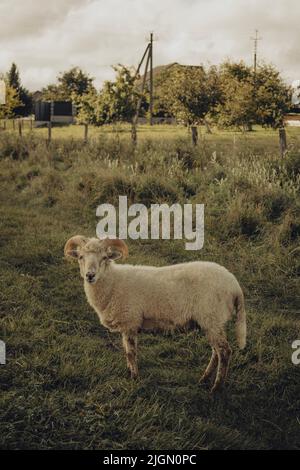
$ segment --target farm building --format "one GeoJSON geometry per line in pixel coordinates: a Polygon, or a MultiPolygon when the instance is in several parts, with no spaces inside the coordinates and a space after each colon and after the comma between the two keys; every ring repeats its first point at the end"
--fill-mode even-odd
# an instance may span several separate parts
{"type": "Polygon", "coordinates": [[[289,113],[284,116],[284,121],[286,126],[299,127],[300,127],[300,113],[289,113]]]}
{"type": "Polygon", "coordinates": [[[3,104],[5,104],[6,98],[6,90],[5,81],[2,79],[0,79],[0,105],[3,104]]]}
{"type": "Polygon", "coordinates": [[[70,124],[74,122],[75,110],[72,102],[68,101],[36,101],[34,108],[35,120],[37,124],[47,123],[48,122],[57,123],[61,123],[70,124]]]}

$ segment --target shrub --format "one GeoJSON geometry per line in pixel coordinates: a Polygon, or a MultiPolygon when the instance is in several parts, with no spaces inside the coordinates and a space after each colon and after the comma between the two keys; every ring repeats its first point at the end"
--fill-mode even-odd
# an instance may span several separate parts
{"type": "Polygon", "coordinates": [[[170,183],[162,179],[155,178],[151,177],[145,177],[147,178],[142,178],[137,187],[136,200],[141,203],[145,204],[147,206],[157,203],[170,202],[170,203],[177,202],[179,198],[178,190],[170,183]]]}
{"type": "Polygon", "coordinates": [[[288,212],[285,216],[279,228],[279,239],[280,243],[284,246],[287,246],[292,242],[296,241],[300,236],[300,225],[299,218],[292,214],[293,213],[288,212]]]}
{"type": "Polygon", "coordinates": [[[289,154],[288,153],[285,164],[287,172],[290,177],[295,178],[300,175],[300,152],[294,152],[289,154]]]}
{"type": "Polygon", "coordinates": [[[255,238],[261,234],[263,225],[262,209],[259,205],[255,205],[252,201],[247,201],[245,197],[240,197],[233,199],[233,200],[225,214],[224,224],[228,231],[229,235],[235,235],[233,236],[243,235],[249,238],[255,238]]]}
{"type": "Polygon", "coordinates": [[[104,176],[101,178],[96,178],[92,186],[92,191],[93,195],[92,200],[92,205],[96,207],[98,205],[102,203],[118,204],[118,199],[120,195],[127,196],[130,201],[134,201],[135,191],[135,184],[130,177],[119,175],[113,175],[109,176],[104,176]]]}
{"type": "Polygon", "coordinates": [[[283,192],[271,192],[265,195],[263,200],[264,210],[266,216],[268,220],[273,221],[279,219],[282,215],[291,205],[292,200],[288,195],[283,192]]]}
{"type": "Polygon", "coordinates": [[[191,170],[199,166],[200,162],[199,154],[198,156],[197,154],[197,150],[189,144],[184,140],[179,140],[176,144],[175,151],[175,155],[178,160],[182,163],[183,168],[190,170],[191,170]]]}
{"type": "Polygon", "coordinates": [[[12,136],[8,134],[4,134],[0,141],[0,158],[10,158],[13,160],[23,160],[29,157],[29,147],[26,139],[19,138],[12,136]]]}

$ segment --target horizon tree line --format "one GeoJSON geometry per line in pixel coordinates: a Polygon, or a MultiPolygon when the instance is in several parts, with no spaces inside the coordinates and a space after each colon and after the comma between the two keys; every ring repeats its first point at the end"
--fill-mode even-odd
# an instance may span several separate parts
{"type": "MultiPolygon", "coordinates": [[[[160,68],[154,77],[154,102],[153,113],[154,117],[171,118],[187,126],[204,124],[209,132],[211,124],[224,128],[233,127],[243,130],[251,130],[253,125],[258,124],[266,127],[277,128],[283,125],[284,116],[292,107],[292,89],[285,83],[278,70],[271,64],[258,64],[255,71],[242,61],[238,62],[225,61],[220,66],[184,66],[176,63],[160,68]]],[[[77,111],[77,121],[80,123],[100,125],[118,122],[130,122],[135,114],[137,103],[141,96],[141,78],[133,68],[120,65],[114,66],[115,79],[105,81],[100,90],[95,89],[94,79],[77,66],[59,74],[56,83],[48,85],[39,92],[31,93],[21,84],[19,70],[14,62],[5,77],[7,92],[7,104],[0,106],[0,117],[22,117],[32,113],[35,96],[40,100],[71,101],[75,104],[77,111]]],[[[141,116],[147,117],[149,110],[149,91],[147,87],[142,96],[141,116]]]]}

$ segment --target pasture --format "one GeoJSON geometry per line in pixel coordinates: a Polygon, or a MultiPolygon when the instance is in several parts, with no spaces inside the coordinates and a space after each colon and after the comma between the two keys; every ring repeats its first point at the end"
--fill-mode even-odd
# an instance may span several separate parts
{"type": "Polygon", "coordinates": [[[300,449],[300,367],[291,363],[292,342],[300,337],[299,297],[300,179],[300,129],[287,129],[289,150],[283,160],[279,154],[277,133],[260,129],[244,134],[236,132],[215,130],[209,136],[202,129],[198,147],[193,147],[186,129],[174,126],[141,126],[137,148],[131,147],[129,126],[111,126],[90,129],[90,140],[85,146],[82,141],[83,127],[54,127],[52,143],[46,145],[47,129],[24,129],[22,139],[11,128],[0,132],[0,196],[1,200],[0,337],[7,346],[7,364],[0,366],[0,448],[8,449],[300,449]],[[184,241],[160,240],[128,241],[130,255],[128,261],[158,266],[191,260],[210,260],[222,264],[235,274],[245,292],[248,321],[248,339],[246,349],[240,352],[235,344],[233,328],[229,329],[229,337],[234,350],[226,388],[213,398],[198,381],[210,357],[210,349],[203,334],[196,330],[169,334],[141,334],[139,340],[140,379],[129,381],[119,335],[109,333],[100,325],[95,313],[87,304],[77,264],[63,260],[63,245],[73,234],[94,235],[97,222],[96,206],[104,201],[118,205],[118,195],[127,195],[130,202],[153,203],[205,203],[205,242],[202,251],[184,251],[184,241]]]}

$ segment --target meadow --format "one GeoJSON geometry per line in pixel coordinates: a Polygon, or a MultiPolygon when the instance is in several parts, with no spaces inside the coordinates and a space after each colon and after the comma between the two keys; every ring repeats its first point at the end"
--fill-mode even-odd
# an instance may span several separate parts
{"type": "Polygon", "coordinates": [[[287,128],[289,150],[284,158],[280,157],[277,133],[256,128],[253,132],[214,131],[207,135],[202,129],[198,146],[194,148],[186,129],[178,126],[141,126],[137,146],[131,146],[129,126],[116,125],[90,129],[88,144],[82,143],[83,127],[54,127],[52,143],[46,144],[47,129],[24,129],[22,139],[12,129],[0,130],[0,245],[0,338],[6,342],[8,363],[0,366],[0,449],[300,449],[300,366],[292,363],[292,342],[300,337],[299,297],[300,221],[299,185],[300,181],[300,129],[287,128]],[[140,335],[139,344],[140,379],[132,381],[128,378],[120,338],[104,329],[86,301],[77,264],[63,259],[63,247],[69,237],[76,234],[95,236],[97,206],[105,201],[117,205],[119,195],[127,195],[130,203],[205,203],[205,242],[202,251],[185,251],[183,240],[129,240],[129,262],[134,264],[163,265],[192,260],[210,260],[222,264],[235,274],[245,292],[248,321],[248,340],[245,350],[239,351],[235,342],[233,328],[229,327],[229,337],[234,351],[226,387],[213,398],[198,381],[210,357],[210,349],[201,331],[140,335]]]}

